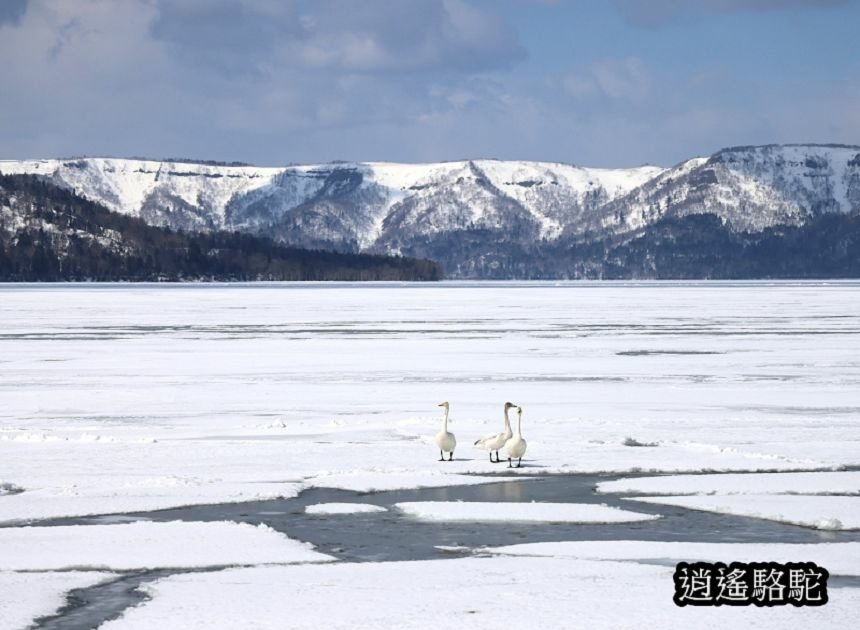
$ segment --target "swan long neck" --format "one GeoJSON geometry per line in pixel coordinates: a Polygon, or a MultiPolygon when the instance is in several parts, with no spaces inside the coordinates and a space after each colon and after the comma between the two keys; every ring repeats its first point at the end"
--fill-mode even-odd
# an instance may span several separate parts
{"type": "Polygon", "coordinates": [[[522,414],[518,413],[517,423],[516,434],[518,437],[522,437],[521,428],[522,414]]]}
{"type": "Polygon", "coordinates": [[[443,429],[443,431],[447,433],[448,431],[448,424],[449,408],[445,406],[445,409],[443,421],[442,425],[443,429]]]}
{"type": "Polygon", "coordinates": [[[505,433],[511,433],[511,426],[509,416],[509,408],[505,406],[504,413],[504,423],[505,433]]]}

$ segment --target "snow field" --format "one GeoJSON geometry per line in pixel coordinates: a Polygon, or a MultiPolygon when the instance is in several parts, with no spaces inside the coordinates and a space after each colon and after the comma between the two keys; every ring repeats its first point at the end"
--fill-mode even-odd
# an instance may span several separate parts
{"type": "Polygon", "coordinates": [[[856,465],[860,432],[855,384],[860,372],[854,350],[860,325],[860,290],[853,284],[571,285],[500,283],[431,285],[337,285],[2,287],[0,317],[0,458],[3,483],[26,491],[0,495],[0,523],[71,515],[102,514],[295,495],[308,486],[368,491],[492,481],[505,465],[492,465],[470,442],[502,427],[502,404],[508,399],[524,407],[523,431],[530,448],[518,474],[596,472],[787,471],[856,465]],[[451,400],[452,429],[460,443],[453,462],[439,463],[432,440],[441,420],[436,404],[451,400]]]}
{"type": "MultiPolygon", "coordinates": [[[[602,490],[652,493],[654,500],[745,501],[764,517],[789,514],[786,505],[767,505],[759,495],[795,500],[803,518],[852,520],[816,499],[858,499],[820,495],[852,489],[853,479],[836,469],[857,464],[860,427],[857,399],[860,286],[855,283],[580,284],[444,283],[438,285],[70,286],[0,286],[0,477],[8,490],[0,494],[0,521],[7,523],[67,515],[102,514],[295,495],[307,487],[329,487],[365,491],[501,481],[504,464],[493,465],[470,442],[502,427],[502,405],[507,399],[524,407],[523,432],[530,446],[520,475],[589,472],[707,472],[829,470],[789,477],[694,475],[687,482],[622,480],[602,490]],[[441,421],[437,403],[452,401],[452,429],[460,443],[453,462],[439,463],[432,439],[441,421]],[[661,496],[692,492],[738,492],[745,488],[760,494],[661,496]],[[808,494],[775,494],[796,488],[808,494]]],[[[502,557],[411,563],[262,567],[172,577],[147,587],[154,598],[107,627],[164,627],[166,620],[213,627],[318,627],[318,611],[333,609],[331,627],[424,627],[446,623],[483,628],[495,623],[550,627],[641,627],[642,620],[658,620],[667,627],[850,627],[859,604],[857,589],[837,588],[825,609],[679,611],[672,603],[670,569],[593,559],[502,557]]],[[[138,523],[62,528],[0,528],[0,559],[17,568],[131,567],[248,564],[322,556],[280,535],[246,526],[192,523],[184,530],[157,529],[171,524],[138,523]]],[[[63,584],[57,584],[32,617],[60,606],[63,584]]],[[[661,559],[678,553],[651,549],[661,559]]]]}

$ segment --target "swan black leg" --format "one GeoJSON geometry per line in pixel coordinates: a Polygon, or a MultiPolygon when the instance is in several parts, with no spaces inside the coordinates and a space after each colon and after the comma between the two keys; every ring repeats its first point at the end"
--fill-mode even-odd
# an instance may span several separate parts
{"type": "Polygon", "coordinates": [[[444,461],[444,455],[442,450],[440,450],[440,460],[437,461],[444,461]]]}
{"type": "Polygon", "coordinates": [[[521,462],[522,458],[521,457],[518,459],[518,463],[516,467],[517,468],[521,467],[521,462]]]}
{"type": "Polygon", "coordinates": [[[452,461],[453,459],[453,451],[449,454],[449,458],[448,461],[452,461]]]}
{"type": "Polygon", "coordinates": [[[509,456],[508,461],[508,468],[512,468],[511,458],[509,456]]]}
{"type": "Polygon", "coordinates": [[[490,463],[495,463],[493,459],[493,455],[491,450],[489,453],[489,457],[490,463]]]}

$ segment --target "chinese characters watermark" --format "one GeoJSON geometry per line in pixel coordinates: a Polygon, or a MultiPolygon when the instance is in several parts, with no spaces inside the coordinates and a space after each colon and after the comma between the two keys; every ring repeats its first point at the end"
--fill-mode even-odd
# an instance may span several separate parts
{"type": "Polygon", "coordinates": [[[728,565],[720,562],[712,563],[699,562],[693,563],[680,562],[677,566],[673,577],[675,586],[674,603],[679,606],[718,606],[722,605],[743,606],[751,605],[762,606],[792,605],[797,606],[821,606],[828,602],[827,586],[829,571],[811,562],[790,562],[783,564],[772,562],[733,562],[728,565]]]}

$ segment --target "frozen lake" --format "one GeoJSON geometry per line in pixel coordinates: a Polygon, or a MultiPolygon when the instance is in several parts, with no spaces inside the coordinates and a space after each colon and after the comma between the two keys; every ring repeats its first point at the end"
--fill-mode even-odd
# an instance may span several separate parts
{"type": "MultiPolygon", "coordinates": [[[[27,548],[3,542],[28,522],[224,503],[259,502],[329,489],[358,492],[467,485],[498,481],[505,464],[492,464],[471,442],[501,428],[505,400],[523,406],[523,432],[530,445],[518,475],[566,473],[697,473],[642,482],[641,501],[610,499],[613,505],[658,515],[682,514],[677,506],[731,516],[735,528],[752,519],[801,524],[827,547],[826,532],[860,529],[860,484],[853,469],[860,464],[860,282],[747,282],[739,283],[533,283],[161,285],[0,285],[0,556],[26,558],[27,548]],[[438,402],[451,401],[452,430],[459,440],[454,462],[440,463],[432,439],[441,419],[438,402]],[[782,474],[724,475],[732,471],[782,474]]],[[[56,572],[58,587],[36,605],[29,619],[52,612],[73,585],[56,572]]],[[[140,609],[144,626],[184,588],[179,585],[140,609]]],[[[0,579],[17,586],[27,562],[0,566],[0,579]]],[[[279,517],[277,530],[304,541],[303,528],[279,517]]],[[[129,565],[117,541],[117,563],[98,567],[109,572],[129,565]]],[[[258,560],[213,560],[212,565],[254,565],[258,560]]],[[[685,534],[677,540],[722,540],[730,537],[685,534]]],[[[364,515],[339,522],[373,522],[387,515],[364,515]]],[[[130,565],[156,571],[165,566],[156,560],[130,565]]],[[[78,557],[49,570],[82,566],[78,557]]],[[[766,540],[760,533],[737,540],[766,540]]],[[[535,539],[567,540],[556,534],[535,539]]],[[[664,521],[643,528],[667,528],[664,521]]]]}
{"type": "Polygon", "coordinates": [[[4,429],[80,429],[168,427],[207,431],[216,424],[233,429],[283,418],[291,428],[357,427],[371,423],[399,426],[407,419],[434,415],[439,400],[451,400],[453,417],[461,421],[496,419],[502,401],[510,399],[525,406],[527,426],[564,418],[578,421],[568,436],[573,439],[601,424],[606,440],[622,425],[622,432],[660,430],[668,424],[680,439],[684,429],[717,420],[722,432],[760,421],[789,431],[856,419],[860,405],[855,392],[860,378],[860,284],[848,282],[819,284],[758,283],[634,284],[451,283],[420,285],[212,285],[0,286],[0,360],[4,429]]]}

